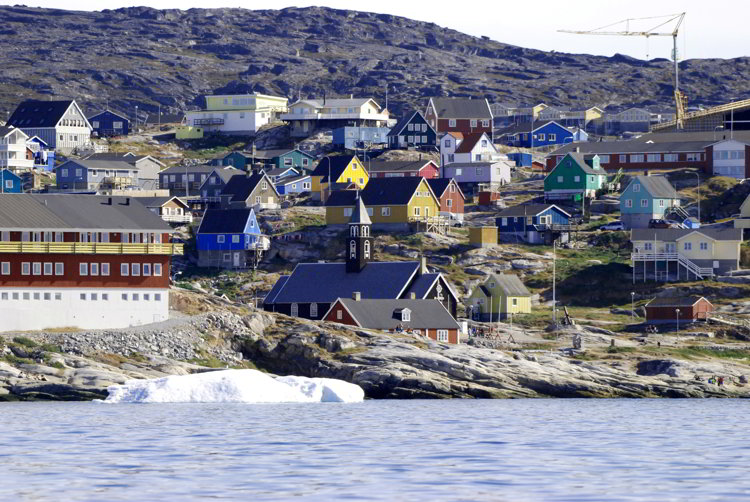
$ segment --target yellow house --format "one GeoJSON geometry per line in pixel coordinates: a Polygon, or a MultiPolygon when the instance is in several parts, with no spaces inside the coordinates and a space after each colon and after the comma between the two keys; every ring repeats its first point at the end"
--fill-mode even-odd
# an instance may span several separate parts
{"type": "Polygon", "coordinates": [[[480,227],[469,227],[469,241],[471,246],[476,247],[490,247],[498,244],[498,228],[495,226],[484,226],[480,227]]]}
{"type": "Polygon", "coordinates": [[[633,282],[640,278],[645,282],[647,278],[659,281],[682,280],[695,280],[714,277],[739,269],[740,257],[740,246],[743,240],[741,228],[723,228],[709,227],[697,229],[635,229],[631,230],[633,282]]]}
{"type": "Polygon", "coordinates": [[[177,126],[175,135],[176,139],[198,139],[203,138],[203,127],[198,127],[188,126],[180,125],[182,126],[177,126]]]}
{"type": "Polygon", "coordinates": [[[372,178],[362,192],[351,190],[334,191],[326,202],[326,224],[331,225],[344,225],[348,223],[352,214],[358,193],[366,206],[374,228],[397,229],[395,228],[407,229],[410,223],[416,221],[422,221],[439,216],[439,201],[425,179],[420,177],[410,177],[408,178],[372,178]]]}
{"type": "Polygon", "coordinates": [[[744,201],[740,207],[740,216],[734,220],[734,227],[743,229],[750,228],[750,195],[744,201]]]}
{"type": "Polygon", "coordinates": [[[325,200],[326,196],[330,193],[328,177],[329,173],[334,183],[345,183],[354,184],[359,190],[364,189],[369,180],[369,176],[362,162],[355,155],[344,155],[342,156],[326,156],[320,161],[311,175],[311,191],[314,197],[319,200],[325,200]]]}
{"type": "Polygon", "coordinates": [[[515,314],[531,313],[531,294],[517,275],[505,274],[500,275],[491,274],[483,284],[479,285],[474,289],[466,302],[466,307],[472,319],[484,322],[504,319],[515,314]]]}

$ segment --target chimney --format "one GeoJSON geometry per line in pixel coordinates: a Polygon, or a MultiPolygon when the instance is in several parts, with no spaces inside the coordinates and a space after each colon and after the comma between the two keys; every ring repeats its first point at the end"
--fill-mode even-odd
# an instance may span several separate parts
{"type": "Polygon", "coordinates": [[[353,99],[353,94],[350,94],[350,99],[353,99]]]}
{"type": "Polygon", "coordinates": [[[420,260],[420,266],[419,275],[420,275],[428,273],[427,264],[427,258],[421,255],[420,260]]]}
{"type": "Polygon", "coordinates": [[[126,197],[125,200],[125,204],[123,205],[129,206],[130,204],[130,197],[126,197]]]}
{"type": "MultiPolygon", "coordinates": [[[[112,197],[109,197],[107,202],[108,203],[106,204],[111,206],[113,201],[112,197]]],[[[46,204],[46,201],[45,202],[46,204]]]]}
{"type": "Polygon", "coordinates": [[[409,295],[409,299],[415,300],[416,298],[416,294],[415,292],[411,292],[409,295]]]}
{"type": "Polygon", "coordinates": [[[352,299],[357,302],[361,300],[361,292],[353,292],[352,295],[352,299]]]}
{"type": "Polygon", "coordinates": [[[580,153],[580,147],[578,146],[575,147],[575,152],[578,153],[580,153]]]}

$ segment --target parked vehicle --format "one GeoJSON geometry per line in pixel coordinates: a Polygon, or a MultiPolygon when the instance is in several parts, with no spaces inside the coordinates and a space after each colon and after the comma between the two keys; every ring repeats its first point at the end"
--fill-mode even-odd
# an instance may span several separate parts
{"type": "Polygon", "coordinates": [[[600,227],[599,226],[599,230],[625,230],[624,226],[622,222],[618,220],[618,221],[611,222],[600,227]]]}
{"type": "Polygon", "coordinates": [[[655,229],[664,228],[671,228],[671,227],[670,223],[663,219],[650,219],[648,227],[651,228],[657,228],[655,229]]]}

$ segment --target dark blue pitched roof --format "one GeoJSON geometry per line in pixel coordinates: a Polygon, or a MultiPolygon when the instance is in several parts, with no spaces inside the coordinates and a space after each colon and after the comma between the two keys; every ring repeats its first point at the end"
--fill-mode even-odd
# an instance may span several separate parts
{"type": "MultiPolygon", "coordinates": [[[[264,173],[256,173],[251,176],[241,175],[236,174],[232,176],[222,190],[221,195],[224,196],[231,195],[231,201],[245,201],[250,196],[257,186],[266,176],[264,173]]],[[[266,179],[269,186],[274,186],[270,179],[266,179]]]]}
{"type": "Polygon", "coordinates": [[[232,234],[243,233],[252,212],[252,208],[241,208],[239,209],[207,209],[205,212],[198,230],[197,234],[218,234],[223,233],[232,234]]]}
{"type": "Polygon", "coordinates": [[[353,292],[360,292],[363,298],[397,298],[420,267],[420,262],[409,261],[405,262],[370,262],[359,273],[346,273],[346,263],[306,263],[298,264],[274,299],[266,303],[330,303],[341,297],[351,297],[353,292]]]}
{"type": "MultiPolygon", "coordinates": [[[[453,178],[433,178],[431,179],[427,179],[428,184],[434,193],[436,197],[440,198],[450,184],[453,180],[453,178]]],[[[456,186],[457,190],[464,199],[465,197],[457,183],[456,186]]]]}
{"type": "Polygon", "coordinates": [[[8,120],[7,124],[20,128],[43,127],[55,127],[73,101],[72,100],[54,101],[26,100],[19,104],[16,109],[8,120]]]}
{"type": "Polygon", "coordinates": [[[270,304],[274,303],[275,298],[281,290],[288,280],[289,276],[280,276],[279,278],[272,288],[264,298],[264,304],[270,304]]]}
{"type": "MultiPolygon", "coordinates": [[[[388,178],[371,178],[365,188],[359,192],[362,199],[366,206],[375,205],[406,205],[412,197],[423,179],[420,177],[392,177],[388,178]]],[[[343,190],[339,191],[334,191],[326,202],[326,206],[353,206],[356,199],[356,191],[350,190],[343,190]]]]}
{"type": "Polygon", "coordinates": [[[353,155],[342,155],[340,156],[328,156],[321,159],[315,169],[311,174],[313,176],[323,176],[323,182],[327,182],[329,171],[329,162],[330,164],[330,173],[334,181],[338,179],[352,160],[353,155]]]}

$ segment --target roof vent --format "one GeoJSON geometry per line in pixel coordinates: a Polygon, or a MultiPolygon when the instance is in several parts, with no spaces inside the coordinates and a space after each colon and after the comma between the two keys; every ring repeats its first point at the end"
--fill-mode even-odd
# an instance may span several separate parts
{"type": "Polygon", "coordinates": [[[361,299],[361,292],[353,292],[352,295],[352,299],[355,301],[360,301],[361,299]]]}
{"type": "Polygon", "coordinates": [[[414,292],[410,292],[409,297],[409,299],[415,300],[416,298],[416,293],[414,292]]]}

